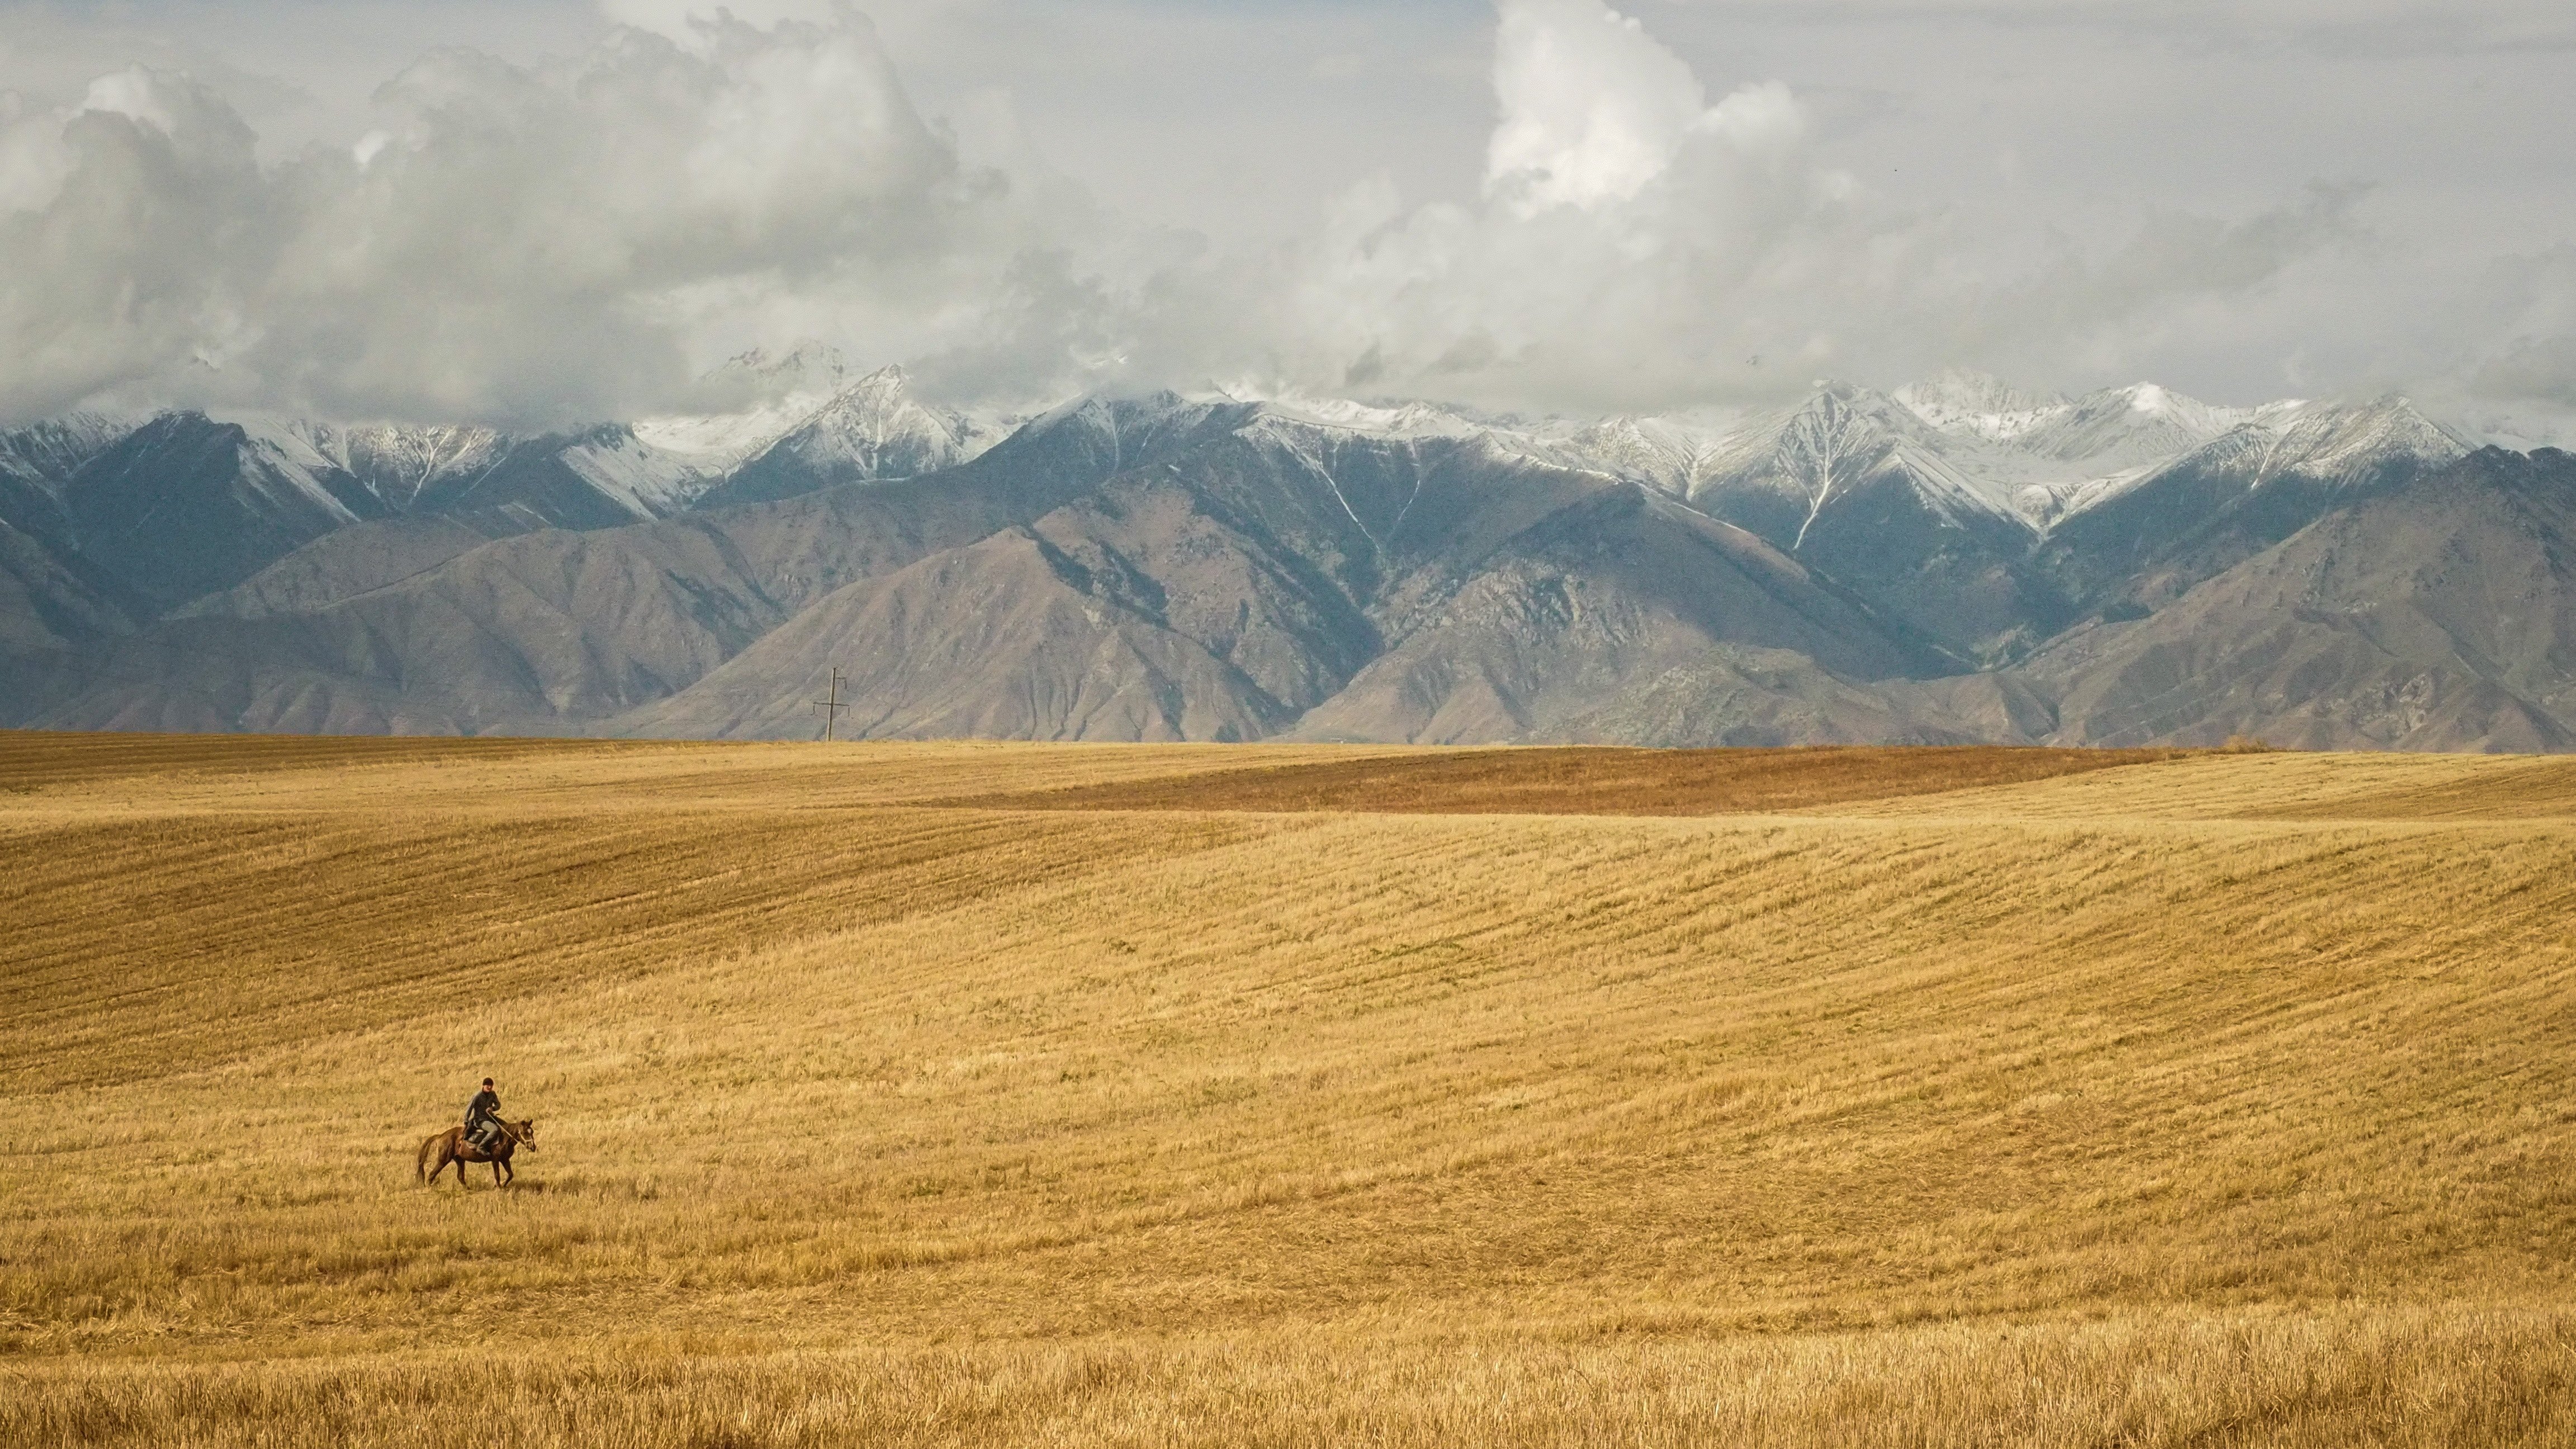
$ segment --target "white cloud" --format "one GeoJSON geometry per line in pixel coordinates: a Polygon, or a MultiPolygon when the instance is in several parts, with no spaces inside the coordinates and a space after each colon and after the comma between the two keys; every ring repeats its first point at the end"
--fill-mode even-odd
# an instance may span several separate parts
{"type": "Polygon", "coordinates": [[[2482,0],[2473,7],[2442,0],[1731,0],[1730,9],[1747,16],[1831,24],[1883,24],[1893,21],[1994,24],[2022,27],[2089,28],[2175,40],[2192,46],[2301,44],[2344,49],[2396,49],[2419,54],[2446,50],[2576,44],[2576,20],[2558,0],[2482,0]]]}
{"type": "Polygon", "coordinates": [[[1494,76],[1502,116],[1489,145],[1486,191],[1506,198],[1523,214],[1559,204],[1586,205],[1629,198],[1664,172],[1687,133],[1710,117],[1699,81],[1683,61],[1645,35],[1639,22],[1589,0],[1525,0],[1501,11],[1494,76]]]}
{"type": "Polygon", "coordinates": [[[526,68],[458,49],[432,53],[378,93],[383,124],[353,149],[315,150],[263,170],[249,128],[213,93],[174,74],[136,70],[101,78],[77,108],[20,117],[0,143],[0,412],[45,412],[104,389],[312,409],[333,416],[424,415],[566,425],[653,405],[685,386],[705,356],[786,315],[801,336],[820,317],[862,353],[892,357],[933,347],[964,324],[957,305],[994,287],[1030,239],[1058,239],[1075,219],[1034,214],[1048,188],[963,162],[952,139],[917,114],[865,20],[842,8],[824,23],[699,21],[685,43],[625,28],[576,63],[526,68]]]}
{"type": "Polygon", "coordinates": [[[854,7],[845,0],[724,0],[720,3],[708,3],[704,0],[599,0],[598,11],[613,22],[658,34],[683,44],[692,44],[712,27],[728,19],[767,29],[785,21],[822,25],[839,24],[854,7]]]}
{"type": "Polygon", "coordinates": [[[2563,245],[2535,255],[2502,259],[2488,268],[2473,291],[2489,340],[2451,376],[2436,380],[2430,390],[2435,402],[2473,428],[2516,446],[2540,443],[2576,449],[2576,245],[2563,245]]]}
{"type": "Polygon", "coordinates": [[[1896,206],[1821,159],[1804,108],[1784,83],[1755,81],[1710,104],[1692,70],[1631,19],[1594,0],[1503,0],[1492,84],[1499,104],[1482,203],[1405,207],[1383,180],[1347,193],[1314,239],[1264,267],[1228,270],[1222,282],[1141,300],[1164,310],[1140,323],[1125,356],[1162,375],[1232,376],[1266,366],[1273,385],[1317,389],[1351,386],[1539,408],[1651,408],[1781,396],[1825,373],[1888,382],[1957,361],[2019,366],[2042,374],[2119,361],[2125,339],[2155,336],[2166,319],[2211,320],[2197,305],[2238,303],[2353,236],[2351,192],[2323,191],[2234,223],[2158,215],[2126,245],[2095,256],[2063,243],[2018,269],[1966,218],[1896,206]],[[1264,298],[1257,314],[1231,333],[1203,325],[1227,296],[1264,298]]]}
{"type": "Polygon", "coordinates": [[[85,103],[70,114],[22,116],[0,146],[11,158],[0,217],[0,407],[24,413],[58,409],[112,384],[219,358],[238,348],[252,327],[238,280],[275,241],[271,222],[255,202],[265,185],[252,154],[252,134],[219,99],[179,77],[139,69],[101,79],[85,103]]]}
{"type": "MultiPolygon", "coordinates": [[[[437,49],[378,90],[372,109],[290,153],[262,149],[232,105],[166,66],[51,89],[55,109],[0,97],[0,415],[48,412],[93,395],[270,406],[346,417],[411,416],[564,425],[675,405],[700,367],[743,346],[822,336],[869,360],[911,360],[941,390],[1030,402],[1084,386],[1206,383],[1427,394],[1539,409],[1640,409],[1780,396],[1826,373],[1886,384],[1957,362],[2062,386],[2156,375],[2184,388],[2334,390],[2448,376],[2497,409],[2567,399],[2569,316],[2546,264],[2473,285],[2460,249],[2432,258],[2376,231],[2393,190],[2300,181],[2353,174],[2323,145],[2257,174],[2210,165],[2208,139],[2116,121],[2197,190],[2161,194],[2113,166],[2053,193],[1992,181],[1981,151],[1931,187],[1894,188],[1885,131],[1853,128],[1853,93],[1792,85],[1720,45],[1680,51],[1657,34],[1699,13],[1659,7],[1647,25],[1596,0],[1499,0],[1485,77],[1491,124],[1417,152],[1380,120],[1323,149],[1278,93],[1235,107],[1229,81],[1197,73],[1261,27],[1233,12],[977,0],[963,20],[913,3],[892,23],[943,36],[945,119],[918,107],[868,21],[837,0],[606,0],[619,25],[568,61],[437,49]],[[1092,178],[1151,169],[1169,95],[1129,95],[1157,73],[1211,105],[1271,118],[1193,145],[1186,186],[1223,184],[1266,209],[1379,146],[1387,175],[1344,189],[1302,233],[1211,226],[1223,245],[1175,228],[1111,223],[1040,154],[1051,145],[1092,178]],[[1020,121],[1047,48],[1078,47],[1055,102],[1127,115],[1125,130],[1020,121]],[[1018,90],[965,84],[981,55],[1008,57],[1018,90]],[[1107,96],[1094,73],[1112,55],[1136,65],[1107,96]],[[1133,54],[1166,31],[1188,54],[1133,54]]],[[[2007,88],[2030,114],[2085,98],[2074,68],[1956,45],[1994,68],[1950,89],[2007,88]]],[[[1893,1],[1772,7],[1801,14],[2058,25],[2041,7],[1893,1]]],[[[2445,155],[2441,171],[2484,196],[2531,195],[2525,174],[2445,155]]],[[[2057,147],[2080,165],[2108,153],[2095,132],[2070,140],[2019,121],[1978,134],[2057,147]]],[[[1955,126],[1890,92],[1871,126],[1955,126]]],[[[2150,23],[2147,9],[2104,3],[2076,17],[2099,27],[2150,23]]],[[[2281,0],[2264,25],[2325,27],[2329,13],[2281,0]]],[[[2170,55],[2129,94],[2196,71],[2170,55]]],[[[1338,44],[1359,21],[1339,11],[1310,23],[1338,44]]],[[[2392,0],[2364,16],[2384,29],[2415,14],[2392,0]]],[[[2448,90],[2414,101],[2429,116],[2455,103],[2448,90]]]]}

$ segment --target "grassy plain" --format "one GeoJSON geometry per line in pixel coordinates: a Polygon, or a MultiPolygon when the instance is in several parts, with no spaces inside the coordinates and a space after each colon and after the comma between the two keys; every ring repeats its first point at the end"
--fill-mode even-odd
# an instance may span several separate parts
{"type": "Polygon", "coordinates": [[[2567,1444],[2576,1432],[2576,767],[2555,760],[2010,752],[1450,752],[1253,747],[767,746],[0,737],[0,1443],[748,1445],[899,1444],[2567,1444]],[[488,1072],[541,1140],[512,1191],[415,1188],[412,1151],[488,1072]]]}

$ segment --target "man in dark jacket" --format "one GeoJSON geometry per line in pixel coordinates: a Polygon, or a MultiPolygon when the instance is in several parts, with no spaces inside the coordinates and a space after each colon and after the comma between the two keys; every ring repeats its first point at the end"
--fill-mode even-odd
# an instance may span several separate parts
{"type": "Polygon", "coordinates": [[[466,1139],[480,1150],[489,1151],[499,1130],[501,1105],[492,1079],[486,1077],[482,1083],[481,1089],[469,1102],[464,1123],[466,1139]]]}

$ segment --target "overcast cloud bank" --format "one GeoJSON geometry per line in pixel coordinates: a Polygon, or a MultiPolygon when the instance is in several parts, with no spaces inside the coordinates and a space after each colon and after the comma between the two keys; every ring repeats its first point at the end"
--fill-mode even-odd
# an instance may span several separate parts
{"type": "MultiPolygon", "coordinates": [[[[724,355],[818,336],[867,361],[906,361],[945,398],[1026,405],[1089,389],[1219,385],[1259,391],[1426,395],[1533,410],[1642,410],[1775,399],[1829,374],[1885,384],[1960,363],[2043,384],[2221,356],[2277,358],[2284,391],[2414,389],[2472,426],[2518,438],[2559,437],[2576,405],[2576,246],[2466,268],[2427,266],[2373,230],[2367,184],[2338,175],[2231,216],[2154,209],[2122,239],[2092,244],[1956,203],[1901,202],[1826,154],[1817,110],[1788,80],[1759,80],[1717,95],[1643,23],[1592,0],[1502,0],[1492,48],[1493,123],[1480,182],[1451,200],[1409,201],[1391,178],[1357,179],[1302,238],[1266,247],[1213,247],[1109,215],[1017,133],[1006,106],[947,119],[925,116],[868,19],[843,5],[803,5],[712,19],[677,3],[619,0],[620,25],[576,59],[521,65],[456,48],[427,55],[382,87],[364,135],[263,162],[251,124],[209,85],[145,66],[101,75],[68,107],[0,99],[0,416],[23,419],[93,402],[259,407],[345,419],[469,420],[532,428],[723,404],[698,380],[724,355]]],[[[2278,43],[2358,43],[2418,18],[2405,7],[2347,8],[2342,24],[2285,3],[2263,9],[2278,43]]],[[[2527,47],[2576,43],[2576,28],[2536,10],[2457,27],[2458,42],[2527,47]]],[[[1982,8],[2010,23],[2150,24],[2138,6],[1982,8]]]]}

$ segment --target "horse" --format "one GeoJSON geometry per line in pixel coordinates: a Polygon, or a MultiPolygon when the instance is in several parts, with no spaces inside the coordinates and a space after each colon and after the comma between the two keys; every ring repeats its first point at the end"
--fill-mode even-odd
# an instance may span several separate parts
{"type": "Polygon", "coordinates": [[[463,1170],[466,1163],[491,1162],[496,1188],[508,1185],[516,1177],[510,1161],[515,1148],[523,1146],[533,1153],[536,1149],[532,1119],[514,1123],[500,1122],[500,1137],[490,1151],[466,1141],[461,1125],[433,1135],[422,1143],[416,1159],[416,1181],[430,1186],[452,1161],[456,1166],[456,1177],[460,1188],[467,1186],[463,1170]]]}

